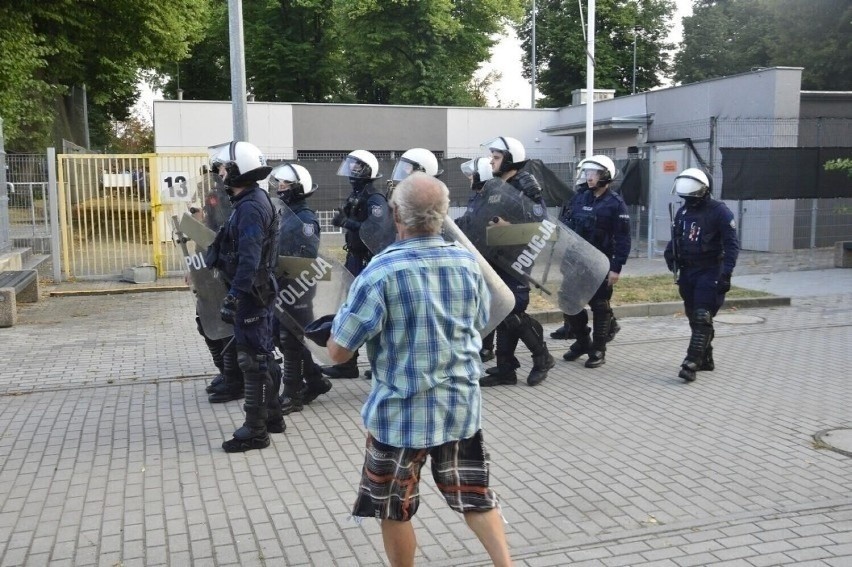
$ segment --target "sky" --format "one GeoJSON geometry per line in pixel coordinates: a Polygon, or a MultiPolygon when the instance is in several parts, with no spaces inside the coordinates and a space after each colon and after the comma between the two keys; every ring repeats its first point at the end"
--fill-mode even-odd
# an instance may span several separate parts
{"type": "MultiPolygon", "coordinates": [[[[506,33],[492,50],[490,61],[481,67],[478,76],[483,76],[492,70],[498,70],[502,76],[489,93],[489,105],[497,106],[498,100],[505,107],[515,105],[519,108],[531,108],[531,83],[521,75],[521,58],[523,54],[519,41],[513,30],[507,29],[506,33]]],[[[676,0],[676,10],[673,20],[673,26],[668,40],[679,44],[682,38],[682,18],[692,14],[692,0],[676,0]]],[[[162,98],[161,94],[152,92],[148,85],[141,82],[140,87],[142,95],[135,108],[148,122],[153,122],[153,100],[162,98]]]]}

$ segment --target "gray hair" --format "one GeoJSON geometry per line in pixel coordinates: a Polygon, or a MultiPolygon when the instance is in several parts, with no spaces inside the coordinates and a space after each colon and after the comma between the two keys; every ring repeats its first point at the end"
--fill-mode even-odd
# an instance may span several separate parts
{"type": "Polygon", "coordinates": [[[414,172],[397,185],[392,194],[390,204],[395,208],[401,223],[412,232],[432,235],[440,233],[444,219],[448,212],[449,206],[449,191],[446,185],[438,179],[421,172],[414,172]]]}

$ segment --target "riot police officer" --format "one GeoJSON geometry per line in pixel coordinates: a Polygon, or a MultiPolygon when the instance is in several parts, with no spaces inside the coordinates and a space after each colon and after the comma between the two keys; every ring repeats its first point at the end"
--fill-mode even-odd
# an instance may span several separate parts
{"type": "Polygon", "coordinates": [[[230,287],[220,311],[222,319],[233,324],[238,364],[245,381],[245,422],[222,447],[227,452],[240,452],[268,447],[270,443],[269,433],[284,432],[285,426],[273,378],[280,375],[274,367],[271,306],[276,294],[275,269],[278,232],[278,216],[269,194],[257,184],[269,175],[271,169],[257,146],[243,141],[233,141],[214,149],[213,159],[226,186],[233,208],[233,212],[210,247],[206,260],[207,267],[219,269],[230,287]]]}
{"type": "MultiPolygon", "coordinates": [[[[243,398],[244,394],[243,376],[238,366],[236,349],[232,336],[220,339],[212,339],[205,334],[200,317],[196,315],[197,328],[205,342],[219,374],[212,379],[206,389],[210,403],[221,403],[243,398]]],[[[197,192],[203,203],[201,208],[189,208],[193,215],[201,215],[201,219],[207,227],[216,232],[218,231],[230,215],[232,208],[224,184],[218,174],[203,164],[200,170],[201,178],[196,184],[197,192]]],[[[219,168],[214,164],[214,170],[219,168]]]]}
{"type": "Polygon", "coordinates": [[[694,381],[698,370],[713,370],[715,366],[712,354],[712,341],[714,336],[713,319],[724,301],[725,294],[730,290],[731,280],[739,252],[736,224],[732,213],[725,204],[712,198],[709,179],[704,172],[696,168],[687,168],[676,177],[672,192],[683,198],[684,203],[675,214],[672,225],[672,238],[666,248],[664,256],[668,266],[677,276],[677,282],[691,330],[691,337],[686,356],[679,372],[679,377],[688,382],[694,381]]]}
{"type": "Polygon", "coordinates": [[[614,286],[619,279],[621,270],[629,255],[631,244],[630,221],[625,202],[620,195],[609,190],[609,186],[616,174],[615,165],[609,157],[602,155],[595,155],[581,162],[580,175],[588,184],[589,190],[579,191],[563,209],[560,217],[561,221],[607,256],[610,262],[610,270],[607,276],[589,302],[593,319],[592,330],[588,326],[588,315],[585,309],[575,314],[567,314],[570,327],[577,339],[563,356],[566,361],[573,361],[584,355],[589,355],[584,367],[597,368],[605,363],[605,355],[612,319],[611,301],[614,286]]]}
{"type": "MultiPolygon", "coordinates": [[[[527,378],[528,385],[535,386],[547,378],[548,370],[556,365],[545,343],[541,324],[525,312],[529,304],[530,288],[528,283],[517,278],[504,269],[494,266],[495,270],[516,296],[514,310],[498,325],[496,333],[496,367],[486,370],[486,376],[480,380],[480,386],[485,387],[516,384],[516,369],[521,366],[514,353],[520,340],[528,347],[532,355],[533,367],[527,378]]],[[[515,138],[501,136],[482,145],[490,150],[492,175],[510,185],[535,204],[536,216],[533,220],[540,221],[546,216],[546,208],[539,183],[531,173],[521,170],[526,163],[525,147],[515,138]]],[[[501,217],[497,222],[506,222],[501,217]]]]}
{"type": "MultiPolygon", "coordinates": [[[[273,168],[269,178],[269,187],[288,208],[281,220],[277,249],[280,256],[316,258],[319,250],[320,228],[315,211],[307,205],[307,198],[316,192],[317,186],[306,168],[298,164],[285,163],[273,168]]],[[[273,325],[276,344],[283,355],[283,395],[280,400],[283,415],[303,410],[304,405],[309,403],[332,388],[330,381],[322,375],[321,369],[293,329],[289,329],[276,318],[273,325]]],[[[290,310],[290,316],[303,327],[314,319],[312,302],[315,288],[301,297],[301,301],[290,310]]],[[[285,278],[278,278],[279,289],[285,288],[294,282],[285,278]]]]}
{"type": "MultiPolygon", "coordinates": [[[[484,202],[484,194],[482,190],[488,180],[492,179],[493,175],[489,157],[479,157],[460,164],[461,171],[470,181],[471,193],[465,213],[454,221],[461,230],[466,233],[471,229],[470,222],[484,202]]],[[[496,329],[482,338],[482,347],[480,351],[480,358],[483,363],[495,359],[494,346],[496,329]]]]}
{"type": "MultiPolygon", "coordinates": [[[[362,226],[367,224],[392,226],[386,195],[374,186],[374,181],[381,177],[376,157],[369,151],[358,149],[348,154],[339,167],[337,175],[348,178],[352,189],[346,201],[333,218],[332,224],[344,230],[346,256],[345,267],[356,277],[364,268],[372,257],[373,253],[364,242],[360,234],[362,226]]],[[[358,352],[346,362],[338,365],[322,367],[322,372],[332,378],[356,378],[360,375],[357,364],[358,352]]]]}

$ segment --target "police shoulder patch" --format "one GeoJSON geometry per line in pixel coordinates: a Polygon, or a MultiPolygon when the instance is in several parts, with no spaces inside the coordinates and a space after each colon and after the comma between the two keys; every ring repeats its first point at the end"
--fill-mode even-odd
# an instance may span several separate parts
{"type": "Polygon", "coordinates": [[[537,203],[533,205],[533,211],[534,215],[540,217],[544,215],[544,209],[542,205],[537,203]]]}
{"type": "Polygon", "coordinates": [[[305,224],[303,224],[303,233],[304,235],[309,237],[313,236],[315,232],[315,228],[313,224],[309,223],[305,224]]]}
{"type": "Polygon", "coordinates": [[[729,223],[732,229],[736,229],[736,223],[734,219],[731,219],[730,223],[729,223]]]}
{"type": "Polygon", "coordinates": [[[379,205],[375,205],[371,207],[371,214],[376,217],[382,217],[383,215],[383,211],[381,206],[379,205]]]}

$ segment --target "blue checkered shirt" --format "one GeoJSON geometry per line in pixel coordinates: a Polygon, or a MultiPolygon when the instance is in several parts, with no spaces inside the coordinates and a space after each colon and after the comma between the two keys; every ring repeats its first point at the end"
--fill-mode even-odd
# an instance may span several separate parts
{"type": "Polygon", "coordinates": [[[368,357],[373,370],[371,391],[361,412],[366,428],[380,442],[397,447],[424,448],[471,437],[481,428],[480,356],[481,339],[478,331],[486,325],[489,314],[490,294],[474,256],[463,248],[435,236],[411,238],[396,242],[374,257],[353,283],[346,301],[335,316],[331,336],[343,348],[354,351],[366,343],[368,357]]]}

